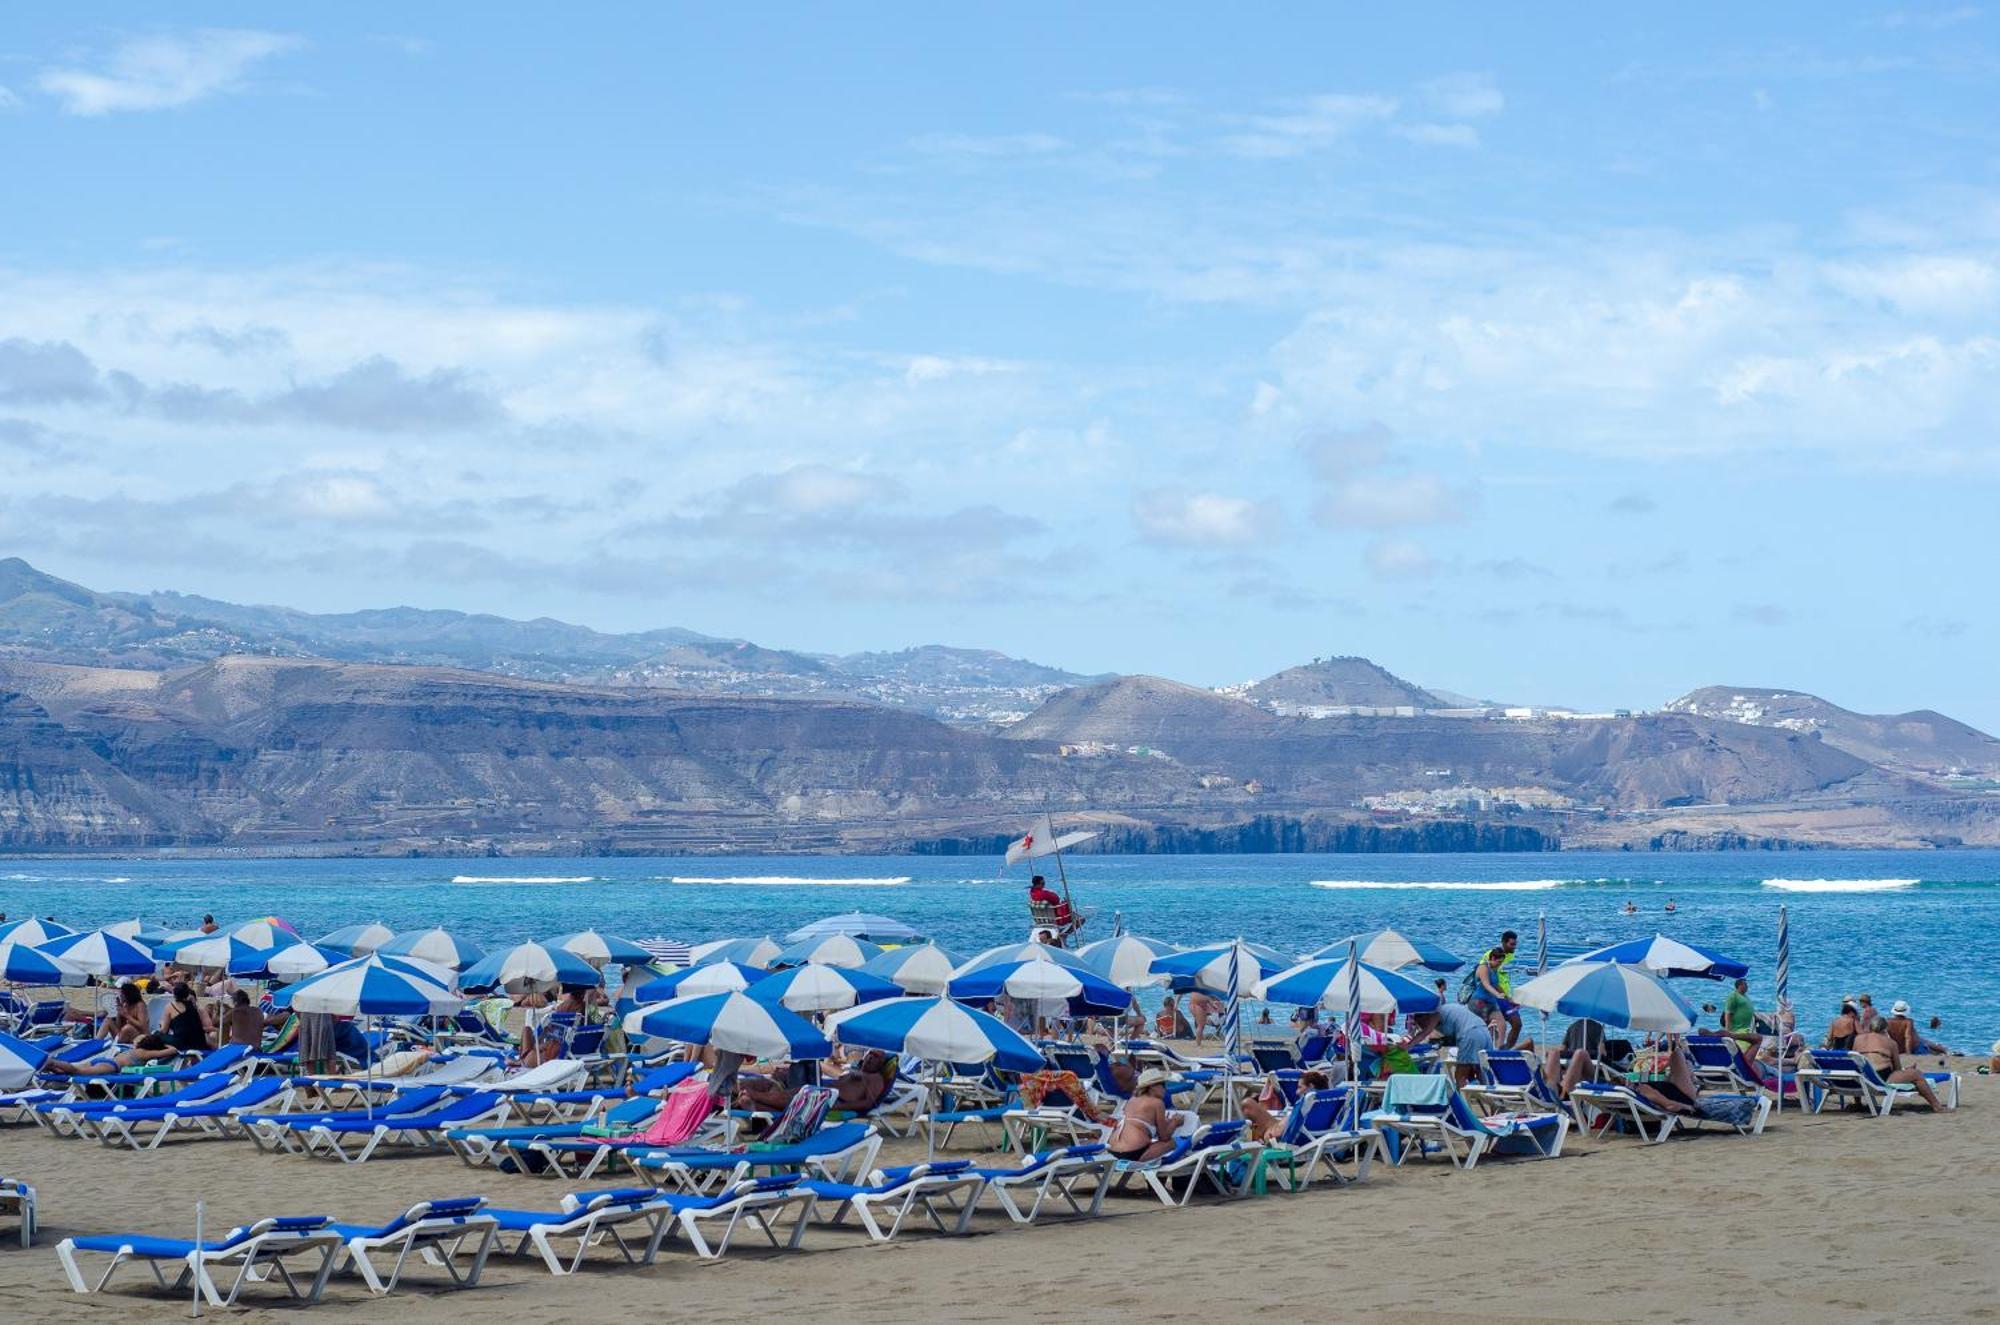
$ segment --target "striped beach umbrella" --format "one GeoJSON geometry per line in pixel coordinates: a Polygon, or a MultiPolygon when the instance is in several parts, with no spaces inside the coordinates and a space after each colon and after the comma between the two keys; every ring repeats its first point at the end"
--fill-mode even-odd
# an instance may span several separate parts
{"type": "Polygon", "coordinates": [[[947,991],[954,1000],[980,1004],[989,1003],[1003,994],[1015,999],[1036,1003],[1060,1000],[1067,1003],[1072,1014],[1086,1016],[1113,1013],[1126,1009],[1131,1003],[1131,994],[1087,969],[1076,969],[1045,961],[1026,960],[981,967],[953,978],[947,991]]]}
{"type": "Polygon", "coordinates": [[[205,971],[224,972],[235,975],[254,976],[261,971],[270,950],[256,946],[227,933],[219,932],[194,939],[177,941],[157,951],[163,960],[182,966],[205,971]]]}
{"type": "Polygon", "coordinates": [[[778,972],[750,986],[746,994],[756,1000],[775,1003],[791,1011],[804,1014],[838,1011],[863,1003],[902,996],[903,990],[891,981],[864,971],[823,964],[809,963],[778,972]]]}
{"type": "Polygon", "coordinates": [[[392,964],[376,953],[331,967],[273,994],[273,1005],[301,1012],[356,1017],[395,1017],[452,1014],[465,1002],[460,995],[400,964],[392,964]]]}
{"type": "Polygon", "coordinates": [[[1411,966],[1420,966],[1439,971],[1454,971],[1466,965],[1463,959],[1437,944],[1410,937],[1395,929],[1384,929],[1340,939],[1308,955],[1306,960],[1344,960],[1352,948],[1358,948],[1360,961],[1367,965],[1395,969],[1411,966]]]}
{"type": "Polygon", "coordinates": [[[272,978],[287,981],[294,981],[316,974],[350,959],[349,954],[341,949],[312,943],[296,942],[263,954],[263,973],[272,978]]]}
{"type": "Polygon", "coordinates": [[[1361,962],[1320,960],[1304,962],[1255,984],[1252,996],[1270,1002],[1345,1011],[1358,1019],[1360,1013],[1392,1015],[1435,1010],[1441,1002],[1435,990],[1397,971],[1361,962]],[[1358,995],[1359,1007],[1353,1006],[1358,995]]]}
{"type": "MultiPolygon", "coordinates": [[[[1241,1002],[1243,990],[1244,962],[1243,946],[1240,941],[1230,946],[1227,959],[1221,1037],[1225,1056],[1233,1064],[1241,1057],[1242,1041],[1242,1013],[1241,1002]]],[[[1233,1104],[1231,1091],[1225,1098],[1233,1104]]]]}
{"type": "Polygon", "coordinates": [[[643,1035],[702,1045],[755,1058],[823,1058],[832,1051],[826,1036],[803,1017],[776,1004],[759,1001],[734,991],[650,1003],[627,1014],[622,1024],[628,1035],[643,1035]]]}
{"type": "Polygon", "coordinates": [[[1545,973],[1548,968],[1548,958],[1549,954],[1547,917],[1545,912],[1538,914],[1538,932],[1536,970],[1537,974],[1545,973]]]}
{"type": "Polygon", "coordinates": [[[834,934],[804,939],[787,947],[773,959],[772,965],[782,967],[815,964],[857,969],[884,950],[879,945],[846,935],[834,934]]]}
{"type": "Polygon", "coordinates": [[[637,940],[636,945],[647,953],[654,963],[671,966],[685,966],[691,964],[693,951],[692,947],[684,942],[657,937],[637,940]]]}
{"type": "Polygon", "coordinates": [[[66,936],[77,931],[54,921],[30,917],[0,925],[0,944],[15,943],[38,945],[55,938],[66,936]]]}
{"type": "Polygon", "coordinates": [[[477,945],[439,926],[428,930],[402,932],[377,947],[375,951],[387,955],[414,957],[433,964],[456,970],[463,970],[477,963],[485,955],[477,945]]]}
{"type": "Polygon", "coordinates": [[[860,968],[863,972],[889,980],[907,993],[922,995],[937,995],[945,992],[955,971],[962,963],[957,957],[933,942],[886,950],[860,968]]]}
{"type": "Polygon", "coordinates": [[[922,934],[907,924],[890,917],[857,911],[829,917],[811,923],[789,933],[784,939],[788,945],[814,938],[842,935],[869,940],[878,944],[892,942],[900,943],[921,939],[922,934]]]}
{"type": "Polygon", "coordinates": [[[395,933],[390,927],[378,921],[354,923],[340,928],[314,941],[320,946],[342,950],[352,956],[361,956],[369,954],[394,937],[395,933]]]}
{"type": "Polygon", "coordinates": [[[469,990],[505,989],[508,993],[520,993],[532,986],[545,988],[552,985],[602,986],[603,978],[599,971],[581,957],[565,949],[527,941],[489,953],[460,973],[460,987],[469,990]]]}
{"type": "Polygon", "coordinates": [[[1151,970],[1172,977],[1185,977],[1201,988],[1217,993],[1227,993],[1230,961],[1236,961],[1242,978],[1251,982],[1271,976],[1294,964],[1293,960],[1264,945],[1239,940],[1195,948],[1154,959],[1151,970]]]}
{"type": "Polygon", "coordinates": [[[48,1054],[46,1050],[32,1043],[0,1032],[0,1091],[20,1091],[32,1086],[35,1075],[47,1060],[48,1054]]]}
{"type": "Polygon", "coordinates": [[[1349,1093],[1351,1126],[1358,1128],[1359,1103],[1362,1092],[1361,1087],[1363,1004],[1362,983],[1362,965],[1359,942],[1350,941],[1346,962],[1345,981],[1347,992],[1347,1010],[1344,1025],[1344,1032],[1351,1085],[1349,1093]]]}
{"type": "Polygon", "coordinates": [[[271,949],[298,941],[299,936],[291,925],[275,916],[267,916],[244,922],[227,931],[230,935],[258,948],[271,949]]]}
{"type": "Polygon", "coordinates": [[[581,958],[600,970],[608,966],[643,966],[655,959],[650,949],[628,940],[603,934],[592,928],[546,940],[549,946],[563,949],[581,958]]]}
{"type": "Polygon", "coordinates": [[[1578,1019],[1594,1019],[1609,1026],[1672,1033],[1689,1031],[1697,1019],[1696,1009],[1648,969],[1634,965],[1600,962],[1566,962],[1514,989],[1514,999],[1521,1005],[1578,1019]]]}
{"type": "Polygon", "coordinates": [[[1735,978],[1747,975],[1748,965],[1711,948],[1656,934],[1648,938],[1636,939],[1598,948],[1570,960],[1577,962],[1608,962],[1640,966],[1665,977],[1735,978]]]}
{"type": "Polygon", "coordinates": [[[1775,1103],[1778,1110],[1782,1110],[1784,1098],[1785,1034],[1784,1014],[1789,1008],[1789,978],[1790,952],[1788,906],[1780,904],[1778,912],[1776,963],[1774,982],[1775,1014],[1775,1026],[1780,1042],[1775,1058],[1778,1072],[1778,1086],[1775,1103]]]}
{"type": "Polygon", "coordinates": [[[1078,953],[1040,943],[1028,942],[1004,944],[979,953],[962,964],[955,974],[965,974],[983,967],[1023,961],[1043,961],[1078,969],[1089,969],[1088,964],[1078,953]]]}
{"type": "Polygon", "coordinates": [[[993,1062],[1006,1071],[1036,1071],[1045,1065],[1040,1051],[1018,1033],[994,1017],[945,998],[914,997],[871,1003],[831,1016],[828,1031],[844,1045],[874,1048],[937,1062],[972,1065],[993,1062]]]}
{"type": "Polygon", "coordinates": [[[1131,989],[1166,983],[1170,977],[1152,970],[1153,960],[1179,952],[1178,946],[1163,941],[1134,935],[1118,935],[1088,944],[1077,953],[1093,971],[1120,988],[1131,989]]]}
{"type": "Polygon", "coordinates": [[[690,952],[689,963],[695,965],[724,961],[766,970],[784,949],[769,936],[763,937],[716,940],[695,945],[690,952]]]}
{"type": "Polygon", "coordinates": [[[74,965],[99,978],[150,975],[156,971],[158,962],[150,949],[104,930],[96,930],[59,937],[38,945],[41,951],[59,956],[74,965]]]}
{"type": "Polygon", "coordinates": [[[741,991],[768,977],[769,973],[761,968],[728,961],[720,961],[688,967],[646,982],[633,991],[631,995],[639,1004],[741,991]]]}
{"type": "Polygon", "coordinates": [[[89,978],[88,973],[59,956],[45,952],[28,943],[0,943],[0,979],[11,984],[30,986],[81,985],[89,978]]]}

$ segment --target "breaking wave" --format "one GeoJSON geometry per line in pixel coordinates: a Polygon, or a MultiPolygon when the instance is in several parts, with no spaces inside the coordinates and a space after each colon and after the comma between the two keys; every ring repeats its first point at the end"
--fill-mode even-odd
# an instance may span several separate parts
{"type": "Polygon", "coordinates": [[[911,876],[836,878],[772,875],[753,876],[667,876],[664,881],[676,884],[703,885],[860,887],[877,887],[900,886],[911,882],[911,876]]]}
{"type": "Polygon", "coordinates": [[[1358,880],[1313,880],[1310,887],[1344,890],[1436,890],[1490,892],[1535,891],[1554,889],[1580,880],[1541,879],[1518,881],[1380,881],[1358,880]]]}
{"type": "Polygon", "coordinates": [[[596,876],[489,876],[457,875],[450,881],[455,884],[568,884],[594,882],[596,876]]]}
{"type": "Polygon", "coordinates": [[[1916,886],[1920,880],[1913,878],[1879,879],[1790,879],[1774,878],[1762,880],[1762,886],[1783,891],[1805,893],[1863,893],[1900,890],[1916,886]]]}

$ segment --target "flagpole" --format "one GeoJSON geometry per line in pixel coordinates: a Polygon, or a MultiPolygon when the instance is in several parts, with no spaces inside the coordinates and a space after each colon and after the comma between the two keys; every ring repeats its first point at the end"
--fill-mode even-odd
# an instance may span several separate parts
{"type": "Polygon", "coordinates": [[[1784,1062],[1786,1035],[1783,1018],[1788,1001],[1789,969],[1790,962],[1788,909],[1786,904],[1781,903],[1778,909],[1778,931],[1774,995],[1775,999],[1774,1032],[1777,1045],[1775,1059],[1777,1070],[1777,1088],[1774,1112],[1782,1113],[1785,1075],[1784,1062]]]}

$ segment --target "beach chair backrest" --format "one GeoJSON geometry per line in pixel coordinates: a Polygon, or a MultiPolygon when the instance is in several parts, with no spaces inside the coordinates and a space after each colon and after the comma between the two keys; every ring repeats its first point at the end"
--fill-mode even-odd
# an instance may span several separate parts
{"type": "Polygon", "coordinates": [[[1269,1072],[1297,1068],[1300,1062],[1300,1056],[1296,1047],[1290,1044],[1256,1043],[1251,1046],[1250,1053],[1259,1070],[1269,1072]]]}
{"type": "Polygon", "coordinates": [[[1480,1068],[1482,1078],[1487,1085],[1515,1088],[1529,1087],[1535,1083],[1534,1066],[1523,1052],[1508,1050],[1490,1050],[1483,1053],[1480,1068]]]}
{"type": "Polygon", "coordinates": [[[577,1029],[569,1038],[565,1048],[565,1056],[578,1059],[593,1057],[601,1051],[607,1028],[603,1026],[585,1026],[577,1029]]]}
{"type": "Polygon", "coordinates": [[[1332,1129],[1338,1124],[1345,1102],[1344,1093],[1328,1089],[1307,1092],[1301,1095],[1288,1113],[1285,1126],[1278,1139],[1280,1144],[1297,1146],[1317,1135],[1332,1129]]]}
{"type": "Polygon", "coordinates": [[[1044,1058],[1055,1070],[1072,1072],[1080,1078],[1090,1078],[1095,1069],[1095,1055],[1091,1050],[1081,1045],[1071,1044],[1054,1044],[1045,1049],[1044,1058]]]}

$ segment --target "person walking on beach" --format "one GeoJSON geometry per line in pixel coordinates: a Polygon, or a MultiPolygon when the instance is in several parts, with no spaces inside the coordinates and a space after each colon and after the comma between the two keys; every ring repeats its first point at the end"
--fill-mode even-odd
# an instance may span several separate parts
{"type": "Polygon", "coordinates": [[[1504,969],[1512,954],[1509,944],[1515,941],[1514,931],[1507,931],[1500,946],[1490,949],[1475,971],[1475,980],[1481,1001],[1505,1024],[1504,1045],[1510,1048],[1520,1036],[1521,1024],[1518,1007],[1509,997],[1511,982],[1504,969]]]}

